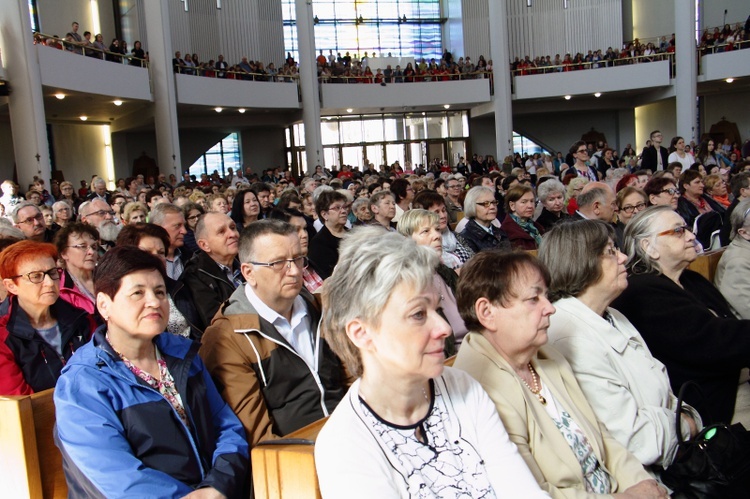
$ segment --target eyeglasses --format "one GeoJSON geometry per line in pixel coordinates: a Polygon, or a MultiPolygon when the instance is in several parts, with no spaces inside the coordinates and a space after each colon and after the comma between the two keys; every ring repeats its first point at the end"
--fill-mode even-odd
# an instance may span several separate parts
{"type": "Polygon", "coordinates": [[[458,188],[461,186],[458,184],[457,184],[446,185],[446,189],[451,189],[458,188]]]}
{"type": "Polygon", "coordinates": [[[498,202],[496,201],[486,201],[484,202],[477,202],[476,204],[479,206],[483,206],[484,208],[488,208],[491,206],[498,206],[498,202]]]}
{"type": "Polygon", "coordinates": [[[35,221],[37,222],[44,223],[44,217],[42,213],[40,212],[39,214],[33,217],[28,218],[25,220],[17,222],[20,224],[33,225],[35,221]]]}
{"type": "Polygon", "coordinates": [[[38,284],[44,281],[45,276],[49,276],[53,280],[59,280],[63,271],[63,269],[59,267],[55,267],[45,271],[34,271],[19,275],[10,277],[10,279],[14,279],[22,277],[26,277],[32,284],[38,284]]]}
{"type": "Polygon", "coordinates": [[[581,154],[586,153],[584,154],[588,154],[588,150],[586,149],[580,149],[582,150],[577,150],[576,153],[581,154]]]}
{"type": "Polygon", "coordinates": [[[683,225],[657,233],[656,236],[658,237],[662,236],[671,235],[681,236],[688,232],[692,233],[691,229],[687,225],[683,225]]]}
{"type": "Polygon", "coordinates": [[[269,267],[275,271],[279,272],[285,269],[290,269],[293,262],[297,268],[302,269],[306,268],[308,265],[308,257],[303,256],[292,259],[284,259],[272,262],[267,263],[263,262],[248,262],[254,265],[265,267],[269,267]]]}
{"type": "Polygon", "coordinates": [[[190,221],[199,219],[202,215],[203,214],[195,214],[197,215],[193,215],[186,218],[186,220],[190,221]]]}
{"type": "Polygon", "coordinates": [[[66,247],[69,248],[74,248],[85,252],[89,250],[96,252],[99,250],[99,244],[93,244],[89,245],[83,244],[79,244],[77,245],[70,245],[66,247]]]}
{"type": "Polygon", "coordinates": [[[328,208],[328,211],[342,211],[346,209],[348,207],[345,205],[333,205],[328,208]]]}
{"type": "Polygon", "coordinates": [[[659,192],[660,194],[663,193],[668,193],[672,196],[677,195],[679,194],[679,190],[675,188],[667,188],[669,189],[664,189],[659,192]]]}
{"type": "Polygon", "coordinates": [[[635,205],[628,205],[624,206],[619,210],[628,214],[632,214],[635,210],[640,211],[646,208],[646,204],[642,202],[635,205]]]}
{"type": "Polygon", "coordinates": [[[114,217],[115,213],[113,210],[100,210],[93,212],[85,216],[89,217],[94,216],[99,216],[103,217],[108,215],[112,217],[114,217]]]}
{"type": "Polygon", "coordinates": [[[612,245],[610,245],[605,248],[603,252],[603,256],[611,257],[615,257],[619,254],[619,249],[612,245]]]}

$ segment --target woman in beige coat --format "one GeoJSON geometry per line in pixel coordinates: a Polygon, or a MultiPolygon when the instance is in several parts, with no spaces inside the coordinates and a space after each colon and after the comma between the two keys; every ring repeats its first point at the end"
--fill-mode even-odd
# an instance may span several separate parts
{"type": "Polygon", "coordinates": [[[457,299],[462,318],[471,332],[464,340],[454,366],[466,371],[478,380],[493,401],[510,436],[540,485],[555,498],[588,498],[614,496],[632,498],[668,498],[667,493],[647,473],[639,462],[600,425],[562,355],[546,346],[549,317],[556,311],[546,296],[549,279],[548,271],[533,257],[524,253],[500,254],[489,252],[478,255],[465,265],[459,283],[457,299]]]}
{"type": "Polygon", "coordinates": [[[731,235],[731,242],[720,259],[714,279],[714,283],[718,289],[722,293],[729,303],[732,311],[739,319],[750,319],[750,216],[750,200],[744,200],[737,205],[730,216],[730,221],[732,226],[731,235]]]}

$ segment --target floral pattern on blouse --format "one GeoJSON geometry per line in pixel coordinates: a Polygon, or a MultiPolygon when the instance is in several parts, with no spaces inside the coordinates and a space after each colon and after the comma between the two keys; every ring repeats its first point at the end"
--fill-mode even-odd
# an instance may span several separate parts
{"type": "Polygon", "coordinates": [[[573,420],[569,413],[563,409],[560,412],[560,419],[552,418],[561,433],[573,451],[581,466],[583,473],[587,492],[599,494],[609,494],[611,490],[610,478],[607,472],[603,469],[594,453],[593,449],[583,432],[573,420]]]}

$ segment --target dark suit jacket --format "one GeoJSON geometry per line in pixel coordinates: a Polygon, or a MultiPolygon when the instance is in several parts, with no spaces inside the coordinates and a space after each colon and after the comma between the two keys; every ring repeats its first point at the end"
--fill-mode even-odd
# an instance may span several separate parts
{"type": "Polygon", "coordinates": [[[642,335],[653,355],[666,365],[673,392],[677,393],[684,382],[692,380],[698,384],[702,394],[690,389],[684,399],[698,410],[705,425],[717,422],[730,422],[734,411],[739,370],[750,365],[750,321],[735,318],[722,294],[707,280],[693,271],[685,270],[680,277],[681,288],[664,275],[648,274],[630,275],[628,288],[610,305],[625,315],[642,335]]]}
{"type": "MultiPolygon", "coordinates": [[[[644,148],[642,152],[641,169],[649,169],[654,173],[657,169],[657,152],[655,146],[649,146],[651,147],[644,148]]],[[[664,147],[660,146],[659,152],[661,155],[663,168],[666,169],[668,165],[668,150],[664,147]]]]}

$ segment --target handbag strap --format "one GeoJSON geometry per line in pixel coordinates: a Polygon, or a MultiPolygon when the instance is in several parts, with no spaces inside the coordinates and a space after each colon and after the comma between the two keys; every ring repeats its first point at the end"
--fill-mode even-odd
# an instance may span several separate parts
{"type": "Polygon", "coordinates": [[[688,388],[692,386],[702,397],[702,392],[697,384],[693,381],[687,381],[681,385],[678,395],[677,402],[676,414],[675,419],[677,437],[679,444],[684,443],[684,440],[681,427],[682,425],[682,420],[681,416],[683,412],[682,408],[684,401],[684,396],[688,388]]]}

